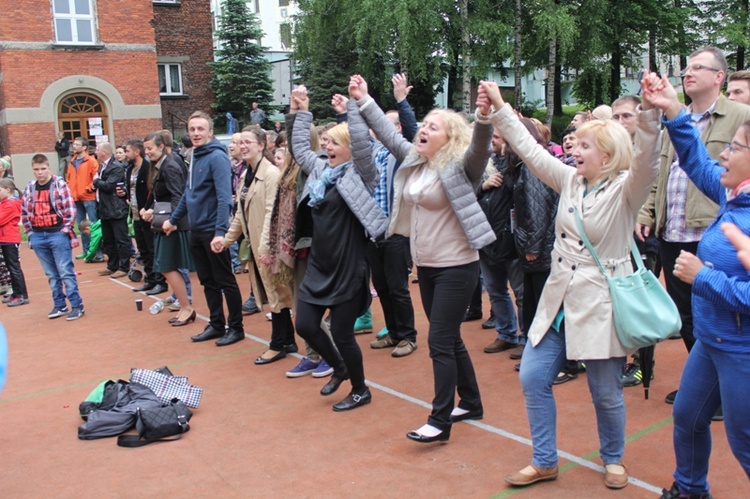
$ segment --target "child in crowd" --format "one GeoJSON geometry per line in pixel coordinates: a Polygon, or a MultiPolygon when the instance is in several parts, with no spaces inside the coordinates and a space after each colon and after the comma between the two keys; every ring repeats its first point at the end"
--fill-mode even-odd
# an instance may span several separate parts
{"type": "Polygon", "coordinates": [[[29,303],[25,280],[20,264],[19,247],[21,240],[19,225],[21,214],[21,201],[15,197],[17,189],[12,180],[8,178],[0,178],[0,249],[10,275],[11,284],[13,291],[6,304],[10,307],[24,305],[29,303]]]}

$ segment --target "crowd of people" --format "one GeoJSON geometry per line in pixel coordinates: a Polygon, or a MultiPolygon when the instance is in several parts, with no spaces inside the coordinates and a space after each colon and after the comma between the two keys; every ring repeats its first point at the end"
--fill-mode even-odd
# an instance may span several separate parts
{"type": "Polygon", "coordinates": [[[145,271],[144,284],[133,291],[157,295],[172,289],[170,326],[185,327],[196,320],[189,273],[196,271],[210,312],[210,323],[191,341],[229,345],[245,339],[242,316],[269,305],[271,325],[270,345],[254,364],[270,364],[298,350],[294,331],[306,342],[306,355],[286,376],[331,377],[319,393],[328,397],[349,379],[351,390],[332,410],[349,411],[373,401],[356,333],[372,302],[371,281],[387,326],[369,346],[405,358],[418,348],[408,280],[413,266],[429,327],[426,340],[432,362],[435,392],[427,422],[405,436],[419,443],[448,442],[453,423],[484,417],[482,398],[469,351],[461,339],[461,322],[476,318],[476,297],[485,286],[493,313],[485,325],[498,335],[483,351],[492,354],[509,350],[520,376],[533,443],[532,463],[505,478],[509,484],[521,487],[558,478],[554,385],[573,379],[584,368],[595,409],[606,488],[626,487],[624,387],[642,383],[641,360],[617,336],[605,277],[583,241],[589,239],[611,277],[634,272],[629,250],[636,239],[650,268],[663,270],[667,290],[682,318],[681,336],[689,354],[679,387],[665,401],[674,404],[674,442],[677,465],[672,487],[663,491],[663,498],[711,498],[707,479],[712,420],[724,420],[731,449],[750,478],[750,401],[744,395],[750,381],[749,359],[750,269],[750,160],[750,71],[731,73],[725,97],[722,90],[728,67],[722,51],[709,46],[693,52],[682,75],[684,92],[692,102],[685,109],[668,79],[644,71],[640,96],[627,96],[588,112],[577,113],[557,145],[544,123],[518,115],[504,100],[496,82],[480,81],[473,120],[448,109],[432,109],[419,127],[407,99],[411,87],[401,73],[392,78],[397,110],[384,112],[369,95],[367,82],[358,74],[350,77],[347,96],[332,96],[338,122],[315,127],[305,86],[293,89],[285,127],[265,132],[259,125],[267,118],[254,102],[251,124],[234,134],[227,149],[213,137],[213,118],[199,110],[188,119],[188,140],[179,154],[168,131],[161,129],[117,147],[99,142],[92,157],[86,138],[58,139],[59,175],[52,174],[47,156],[35,154],[31,165],[35,177],[17,198],[9,157],[0,160],[0,285],[12,288],[5,301],[12,308],[29,302],[19,261],[20,223],[50,282],[54,307],[47,317],[77,320],[85,314],[75,275],[72,251],[79,244],[73,226],[78,223],[83,251],[74,258],[107,262],[100,275],[116,279],[128,276],[135,255],[145,271]],[[236,276],[244,268],[250,279],[251,298],[243,304],[236,276]],[[89,233],[101,231],[101,254],[89,233]]]}

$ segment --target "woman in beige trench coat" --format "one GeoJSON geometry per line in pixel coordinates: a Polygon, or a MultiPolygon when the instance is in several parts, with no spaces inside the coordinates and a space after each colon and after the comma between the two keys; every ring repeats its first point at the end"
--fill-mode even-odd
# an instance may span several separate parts
{"type": "Polygon", "coordinates": [[[223,241],[224,248],[228,248],[237,241],[242,233],[249,243],[251,253],[249,274],[253,293],[259,304],[263,303],[263,296],[267,299],[272,315],[272,333],[269,348],[254,361],[258,365],[267,364],[285,358],[287,351],[296,351],[293,322],[291,318],[292,292],[287,284],[274,282],[270,266],[260,263],[262,239],[268,239],[271,216],[281,174],[278,168],[263,157],[266,145],[265,133],[259,129],[246,128],[241,133],[240,148],[246,168],[239,181],[237,191],[237,210],[223,241]]]}
{"type": "Polygon", "coordinates": [[[606,268],[614,275],[626,275],[633,272],[630,255],[635,218],[658,174],[658,111],[652,110],[639,112],[635,144],[635,161],[630,136],[619,123],[609,120],[598,120],[584,124],[575,132],[579,142],[573,153],[577,163],[574,170],[553,157],[531,137],[510,106],[505,105],[495,82],[483,82],[492,103],[498,112],[492,115],[493,123],[536,176],[561,195],[555,226],[556,237],[552,255],[551,273],[541,297],[536,315],[529,329],[528,342],[522,357],[520,378],[524,393],[533,443],[532,464],[505,479],[510,485],[523,486],[545,480],[555,480],[558,475],[558,460],[556,440],[556,410],[552,387],[553,380],[568,358],[585,360],[589,387],[596,411],[601,455],[605,468],[605,486],[616,489],[625,487],[628,482],[627,472],[621,461],[624,450],[625,410],[621,380],[626,358],[630,351],[619,342],[613,322],[611,299],[606,281],[580,237],[576,222],[577,212],[581,214],[584,230],[606,268]]]}

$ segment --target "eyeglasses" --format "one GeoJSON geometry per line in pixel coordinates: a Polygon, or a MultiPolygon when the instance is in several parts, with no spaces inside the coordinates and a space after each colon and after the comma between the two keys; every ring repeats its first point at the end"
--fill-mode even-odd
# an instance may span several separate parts
{"type": "Polygon", "coordinates": [[[750,146],[743,145],[736,142],[732,142],[732,143],[727,144],[724,149],[724,150],[728,150],[730,154],[731,154],[737,151],[741,148],[750,150],[750,146]]]}
{"type": "Polygon", "coordinates": [[[711,71],[716,72],[722,71],[722,69],[712,67],[699,64],[695,64],[687,67],[682,71],[680,72],[680,76],[682,77],[686,76],[688,72],[692,73],[703,70],[707,70],[711,71]]]}
{"type": "Polygon", "coordinates": [[[241,141],[240,144],[248,145],[251,144],[258,144],[260,145],[261,143],[257,141],[243,140],[245,141],[241,141]]]}

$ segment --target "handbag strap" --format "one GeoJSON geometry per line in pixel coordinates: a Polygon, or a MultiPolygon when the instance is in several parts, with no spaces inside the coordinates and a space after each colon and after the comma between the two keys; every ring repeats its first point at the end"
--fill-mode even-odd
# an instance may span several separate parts
{"type": "MultiPolygon", "coordinates": [[[[575,213],[577,226],[580,236],[599,268],[603,275],[608,276],[592,244],[585,233],[581,216],[577,206],[575,209],[575,213]]],[[[642,258],[636,244],[632,240],[631,249],[631,254],[636,263],[639,271],[644,269],[642,258]]]]}

